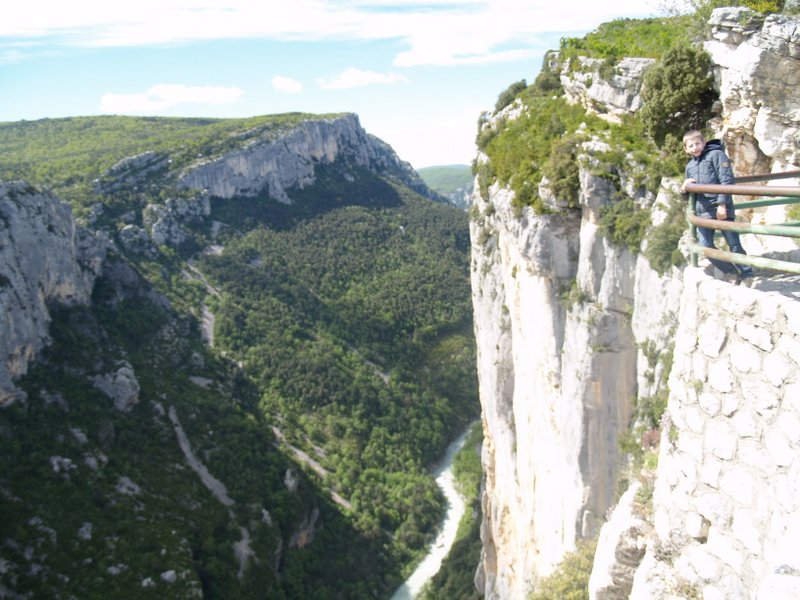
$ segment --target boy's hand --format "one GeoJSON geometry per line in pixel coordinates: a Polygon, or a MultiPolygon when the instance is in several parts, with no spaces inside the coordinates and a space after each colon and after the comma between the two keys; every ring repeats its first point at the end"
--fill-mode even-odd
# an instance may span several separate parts
{"type": "Polygon", "coordinates": [[[681,185],[681,192],[686,192],[686,186],[691,183],[695,183],[696,181],[695,179],[691,178],[689,178],[684,181],[681,185]]]}
{"type": "Polygon", "coordinates": [[[726,220],[727,218],[727,208],[726,206],[721,204],[722,205],[717,205],[716,214],[716,218],[719,220],[726,220]]]}

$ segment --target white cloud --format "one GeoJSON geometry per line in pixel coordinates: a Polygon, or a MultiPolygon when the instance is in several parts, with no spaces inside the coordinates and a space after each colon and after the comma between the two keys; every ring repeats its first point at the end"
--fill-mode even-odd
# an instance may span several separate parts
{"type": "Polygon", "coordinates": [[[294,94],[302,92],[304,86],[300,82],[292,78],[281,76],[274,76],[271,83],[273,88],[275,90],[289,94],[294,94]]]}
{"type": "Polygon", "coordinates": [[[193,104],[220,105],[234,102],[244,95],[244,91],[235,87],[189,86],[177,84],[159,84],[151,87],[145,92],[130,94],[122,94],[106,93],[101,97],[100,106],[101,112],[118,114],[131,113],[157,113],[180,105],[193,104]]]}
{"type": "Polygon", "coordinates": [[[385,0],[294,0],[290,3],[280,0],[139,0],[135,3],[109,2],[105,0],[75,0],[55,3],[51,0],[26,0],[5,11],[0,26],[0,48],[22,38],[50,45],[91,46],[138,46],[221,39],[264,38],[279,40],[399,40],[407,47],[394,59],[397,66],[470,64],[513,60],[527,56],[539,33],[587,30],[618,16],[651,15],[655,13],[655,0],[624,0],[556,2],[549,0],[452,0],[398,2],[385,0]]]}
{"type": "Polygon", "coordinates": [[[382,73],[354,68],[348,68],[332,79],[328,80],[318,78],[317,83],[320,88],[324,90],[336,90],[353,88],[376,84],[387,84],[406,83],[408,80],[405,76],[394,73],[382,73]]]}

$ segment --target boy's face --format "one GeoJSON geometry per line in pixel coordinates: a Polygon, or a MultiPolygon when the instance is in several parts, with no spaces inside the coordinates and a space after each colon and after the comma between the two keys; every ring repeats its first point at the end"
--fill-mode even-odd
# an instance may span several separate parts
{"type": "Polygon", "coordinates": [[[705,139],[701,136],[695,136],[690,138],[689,138],[684,141],[684,148],[686,153],[694,157],[698,157],[701,154],[705,144],[705,139]]]}

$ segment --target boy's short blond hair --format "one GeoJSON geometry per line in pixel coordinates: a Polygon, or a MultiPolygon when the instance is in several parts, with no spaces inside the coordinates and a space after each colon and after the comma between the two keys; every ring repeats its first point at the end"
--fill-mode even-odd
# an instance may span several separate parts
{"type": "Polygon", "coordinates": [[[697,137],[704,139],[704,137],[701,131],[694,129],[695,130],[690,130],[686,132],[683,136],[683,140],[684,144],[687,140],[697,137]]]}

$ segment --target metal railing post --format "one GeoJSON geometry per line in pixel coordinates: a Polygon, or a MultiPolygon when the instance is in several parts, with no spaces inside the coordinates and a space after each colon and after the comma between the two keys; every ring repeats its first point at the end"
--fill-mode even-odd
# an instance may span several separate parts
{"type": "MultiPolygon", "coordinates": [[[[690,217],[694,216],[694,208],[696,200],[695,193],[689,193],[686,211],[687,222],[689,223],[690,245],[694,245],[697,241],[696,225],[692,222],[690,217]]],[[[690,263],[693,268],[698,266],[698,254],[690,249],[690,263]]]]}

